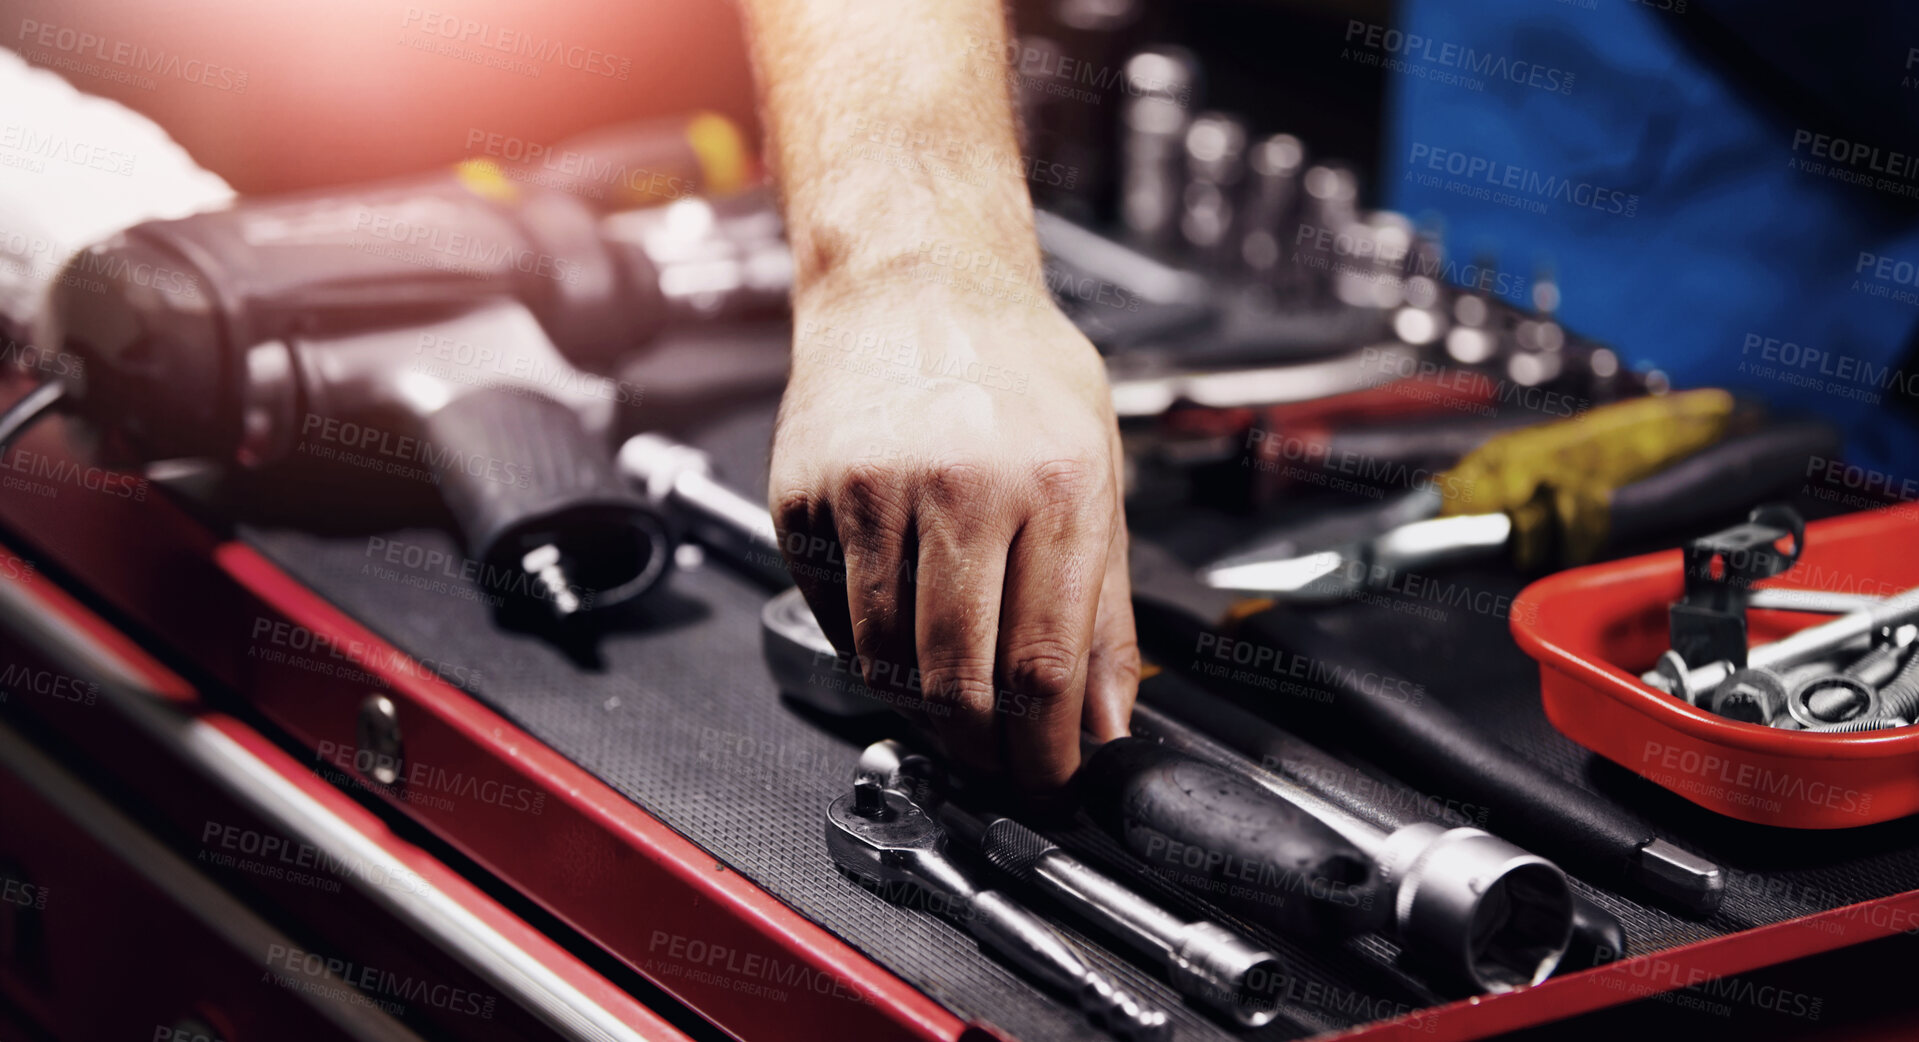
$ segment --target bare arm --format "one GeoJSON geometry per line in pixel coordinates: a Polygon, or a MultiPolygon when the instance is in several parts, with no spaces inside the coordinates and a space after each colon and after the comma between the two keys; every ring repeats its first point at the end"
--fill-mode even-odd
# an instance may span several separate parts
{"type": "Polygon", "coordinates": [[[872,685],[898,694],[960,759],[1042,789],[1062,784],[1076,767],[1081,726],[1104,738],[1124,733],[1139,674],[1126,574],[1117,433],[1102,361],[1046,296],[1003,66],[1006,29],[998,3],[979,0],[744,0],[795,261],[795,361],[774,443],[770,502],[783,535],[820,536],[834,551],[788,559],[806,597],[837,644],[855,649],[872,685]]]}

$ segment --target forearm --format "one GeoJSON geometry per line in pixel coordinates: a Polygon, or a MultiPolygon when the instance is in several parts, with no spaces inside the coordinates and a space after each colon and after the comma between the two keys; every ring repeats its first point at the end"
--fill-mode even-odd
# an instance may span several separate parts
{"type": "Polygon", "coordinates": [[[804,313],[813,303],[896,288],[929,251],[983,251],[1002,270],[1038,272],[1031,203],[1018,167],[1018,141],[1005,78],[979,75],[969,62],[990,61],[994,74],[1007,37],[1004,16],[996,0],[743,0],[762,96],[762,107],[796,264],[795,307],[804,313]]]}

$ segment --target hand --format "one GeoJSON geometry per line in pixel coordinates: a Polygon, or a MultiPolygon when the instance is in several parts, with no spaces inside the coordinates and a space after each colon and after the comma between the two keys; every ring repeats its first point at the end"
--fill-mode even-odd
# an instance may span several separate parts
{"type": "Polygon", "coordinates": [[[1078,767],[1081,728],[1102,740],[1125,735],[1140,671],[1130,599],[1118,432],[1103,363],[1092,346],[1038,289],[1019,288],[1008,301],[934,283],[899,279],[881,291],[816,296],[796,307],[794,363],[773,444],[769,502],[796,581],[835,646],[856,654],[867,681],[932,729],[951,757],[977,770],[1003,771],[1024,788],[1044,791],[1064,784],[1078,767]]]}

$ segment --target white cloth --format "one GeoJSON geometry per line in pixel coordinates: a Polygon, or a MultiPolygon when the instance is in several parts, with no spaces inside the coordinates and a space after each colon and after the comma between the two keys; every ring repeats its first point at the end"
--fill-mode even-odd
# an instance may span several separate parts
{"type": "Polygon", "coordinates": [[[149,219],[178,217],[230,204],[235,194],[222,178],[202,168],[155,122],[119,103],[80,92],[54,72],[33,67],[12,51],[0,49],[0,311],[43,345],[57,343],[57,331],[48,327],[43,301],[68,260],[77,252],[130,226],[149,219]]]}

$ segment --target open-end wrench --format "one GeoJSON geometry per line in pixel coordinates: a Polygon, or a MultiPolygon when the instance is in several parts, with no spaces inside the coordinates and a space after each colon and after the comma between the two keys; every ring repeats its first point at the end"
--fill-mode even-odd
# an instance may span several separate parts
{"type": "MultiPolygon", "coordinates": [[[[1843,614],[1826,623],[1799,630],[1779,640],[1753,646],[1747,656],[1747,668],[1782,671],[1825,655],[1859,638],[1919,621],[1919,587],[1914,587],[1862,609],[1843,614]]],[[[1653,672],[1642,675],[1642,681],[1695,705],[1709,705],[1712,693],[1736,670],[1732,663],[1722,661],[1691,667],[1674,653],[1667,652],[1653,672]]]]}
{"type": "Polygon", "coordinates": [[[1081,1011],[1097,1026],[1128,1042],[1159,1042],[1170,1037],[1170,1023],[1165,1012],[1151,1007],[1106,975],[1090,968],[1071,944],[1048,924],[999,892],[978,887],[946,854],[947,835],[941,826],[904,792],[885,789],[872,779],[863,777],[828,808],[825,831],[828,848],[838,867],[876,887],[891,900],[900,898],[899,887],[921,893],[968,929],[976,938],[1025,971],[1054,988],[1072,995],[1081,1011]]]}

